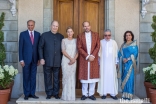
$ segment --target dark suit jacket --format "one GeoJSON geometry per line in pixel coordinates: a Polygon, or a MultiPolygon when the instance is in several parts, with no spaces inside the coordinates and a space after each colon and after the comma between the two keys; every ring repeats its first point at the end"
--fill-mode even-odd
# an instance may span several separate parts
{"type": "Polygon", "coordinates": [[[48,32],[43,33],[40,39],[38,49],[39,53],[39,57],[40,59],[44,59],[45,61],[45,66],[56,67],[60,67],[61,65],[62,53],[61,49],[61,45],[62,39],[65,37],[59,33],[54,34],[50,31],[48,32]]]}
{"type": "Polygon", "coordinates": [[[24,60],[25,63],[28,64],[30,64],[33,60],[36,64],[37,63],[39,58],[38,55],[38,44],[40,36],[40,33],[36,31],[34,31],[34,42],[33,46],[32,44],[28,30],[27,30],[25,31],[24,31],[20,33],[19,44],[19,61],[24,60]]]}

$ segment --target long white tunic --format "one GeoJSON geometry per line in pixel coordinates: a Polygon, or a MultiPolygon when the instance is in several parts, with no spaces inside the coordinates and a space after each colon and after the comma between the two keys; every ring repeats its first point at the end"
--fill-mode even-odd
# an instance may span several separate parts
{"type": "Polygon", "coordinates": [[[117,59],[117,52],[118,50],[117,45],[115,41],[111,39],[108,41],[104,39],[102,41],[101,39],[100,45],[101,43],[101,47],[99,52],[100,60],[100,79],[98,85],[98,92],[101,96],[104,95],[110,94],[113,95],[117,95],[118,91],[118,81],[117,76],[116,65],[118,60],[117,59]]]}
{"type": "MultiPolygon", "coordinates": [[[[90,57],[91,45],[92,40],[91,33],[90,31],[89,33],[85,33],[86,42],[87,48],[87,50],[88,56],[85,58],[88,59],[89,55],[90,57]]],[[[88,80],[80,80],[82,84],[83,83],[94,83],[99,81],[98,77],[97,79],[90,79],[90,62],[88,62],[88,80]]]]}

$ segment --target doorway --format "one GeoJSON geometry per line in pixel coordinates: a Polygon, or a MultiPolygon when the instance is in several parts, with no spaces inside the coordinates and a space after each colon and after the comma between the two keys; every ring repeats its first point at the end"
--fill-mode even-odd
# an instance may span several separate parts
{"type": "MultiPolygon", "coordinates": [[[[70,26],[73,28],[74,32],[74,38],[76,38],[79,33],[83,32],[82,23],[85,21],[89,21],[91,26],[91,30],[99,33],[101,39],[103,37],[104,23],[104,7],[105,0],[54,0],[53,3],[53,18],[59,22],[59,33],[61,33],[65,38],[67,37],[66,32],[66,28],[70,26]]],[[[81,84],[78,78],[79,77],[76,77],[76,89],[81,89],[81,84]]],[[[62,70],[60,73],[60,86],[62,89],[62,70]]],[[[77,72],[77,76],[78,76],[78,70],[77,72]]]]}

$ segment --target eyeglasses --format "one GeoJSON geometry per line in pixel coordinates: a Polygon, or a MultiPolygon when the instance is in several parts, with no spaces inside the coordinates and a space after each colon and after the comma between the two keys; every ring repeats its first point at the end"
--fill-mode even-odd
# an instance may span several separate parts
{"type": "Polygon", "coordinates": [[[110,37],[112,35],[103,35],[106,37],[110,37]]]}

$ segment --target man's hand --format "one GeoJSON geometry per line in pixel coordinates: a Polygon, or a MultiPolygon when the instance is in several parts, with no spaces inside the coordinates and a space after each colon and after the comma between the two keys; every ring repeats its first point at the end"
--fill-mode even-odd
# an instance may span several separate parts
{"type": "Polygon", "coordinates": [[[43,59],[41,59],[40,62],[41,65],[44,65],[45,64],[45,60],[43,59]]]}
{"type": "Polygon", "coordinates": [[[123,62],[126,63],[128,60],[125,58],[123,58],[123,62]]]}
{"type": "Polygon", "coordinates": [[[37,66],[41,65],[40,64],[40,61],[38,60],[37,66]]]}
{"type": "Polygon", "coordinates": [[[94,57],[93,56],[89,56],[88,60],[90,61],[94,61],[94,57]]]}
{"type": "Polygon", "coordinates": [[[20,63],[23,68],[25,65],[24,61],[21,61],[20,63]]]}

